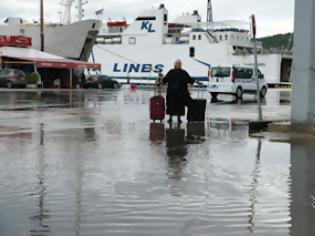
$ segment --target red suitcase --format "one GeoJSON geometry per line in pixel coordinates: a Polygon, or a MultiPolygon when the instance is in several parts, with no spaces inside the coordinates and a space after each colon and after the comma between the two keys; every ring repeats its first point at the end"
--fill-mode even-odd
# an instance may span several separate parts
{"type": "Polygon", "coordinates": [[[162,122],[165,118],[165,100],[163,96],[155,96],[150,99],[150,116],[151,120],[155,121],[158,120],[162,122]]]}

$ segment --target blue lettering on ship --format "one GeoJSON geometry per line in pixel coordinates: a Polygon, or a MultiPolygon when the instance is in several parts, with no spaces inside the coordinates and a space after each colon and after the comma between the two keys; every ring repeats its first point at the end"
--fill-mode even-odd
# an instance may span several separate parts
{"type": "Polygon", "coordinates": [[[150,23],[150,21],[143,21],[141,26],[141,30],[145,30],[149,33],[154,33],[155,31],[155,29],[153,29],[153,25],[154,24],[150,23]]]}
{"type": "Polygon", "coordinates": [[[118,72],[131,73],[152,73],[150,72],[157,73],[162,73],[164,70],[164,65],[160,64],[153,65],[151,64],[130,64],[126,63],[122,65],[119,65],[119,63],[115,63],[113,68],[113,72],[120,73],[118,72]]]}

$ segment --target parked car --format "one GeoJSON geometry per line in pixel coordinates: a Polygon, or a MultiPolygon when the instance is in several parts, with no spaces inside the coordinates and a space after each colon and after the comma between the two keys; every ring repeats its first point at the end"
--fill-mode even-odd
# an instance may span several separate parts
{"type": "Polygon", "coordinates": [[[104,75],[96,75],[90,77],[86,80],[83,82],[82,87],[85,88],[99,88],[101,87],[102,89],[106,88],[110,88],[117,89],[121,87],[120,83],[112,78],[104,75]]]}
{"type": "Polygon", "coordinates": [[[26,80],[25,74],[22,70],[14,69],[0,69],[0,86],[3,87],[11,88],[16,87],[20,87],[25,88],[27,83],[26,80]]]}
{"type": "MultiPolygon", "coordinates": [[[[209,80],[209,91],[214,99],[220,94],[231,94],[235,95],[238,99],[242,98],[243,94],[257,94],[257,87],[256,80],[254,74],[254,68],[252,67],[225,66],[212,67],[209,80]]],[[[260,95],[263,99],[266,95],[268,90],[268,86],[265,79],[263,74],[259,71],[258,71],[260,95]]]]}

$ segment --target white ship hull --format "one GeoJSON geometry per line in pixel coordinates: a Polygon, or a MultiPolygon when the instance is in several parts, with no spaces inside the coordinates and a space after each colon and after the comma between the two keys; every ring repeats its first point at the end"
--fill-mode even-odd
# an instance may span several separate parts
{"type": "MultiPolygon", "coordinates": [[[[168,11],[163,5],[158,8],[146,10],[137,17],[133,23],[127,26],[122,22],[109,22],[102,30],[93,49],[96,61],[102,64],[102,73],[118,79],[122,82],[130,81],[136,83],[154,83],[159,73],[166,74],[173,66],[176,59],[182,60],[183,66],[190,74],[193,78],[206,84],[208,81],[208,73],[211,66],[229,66],[233,65],[242,66],[248,66],[254,64],[253,50],[253,46],[249,29],[243,26],[243,22],[235,21],[213,22],[201,22],[201,18],[196,10],[192,15],[184,15],[180,17],[173,23],[168,23],[168,11]]],[[[264,54],[261,43],[258,41],[259,57],[259,67],[269,84],[275,84],[288,81],[290,73],[291,59],[287,58],[280,54],[264,54]]]]}
{"type": "MultiPolygon", "coordinates": [[[[45,50],[46,52],[65,57],[75,59],[87,60],[89,58],[98,33],[101,27],[101,22],[97,20],[87,20],[65,25],[45,25],[45,50]]],[[[40,26],[37,24],[9,24],[7,25],[0,25],[0,35],[23,35],[32,38],[33,48],[40,49],[40,26]]]]}
{"type": "MultiPolygon", "coordinates": [[[[173,66],[176,59],[181,59],[183,62],[183,66],[193,78],[204,83],[208,81],[208,76],[209,66],[228,65],[237,65],[244,66],[253,64],[254,60],[253,55],[242,56],[230,55],[228,45],[222,43],[204,47],[205,46],[195,47],[196,54],[193,58],[189,56],[189,51],[190,45],[172,45],[150,46],[143,47],[139,46],[129,47],[118,45],[95,45],[93,49],[96,61],[102,64],[102,73],[115,78],[124,83],[129,79],[135,83],[154,83],[158,76],[158,73],[166,74],[173,66]],[[148,65],[152,65],[152,71],[147,71],[148,65]]],[[[281,65],[287,58],[280,54],[267,54],[265,55],[259,55],[259,68],[265,76],[267,83],[272,84],[276,84],[281,82],[281,65]]]]}

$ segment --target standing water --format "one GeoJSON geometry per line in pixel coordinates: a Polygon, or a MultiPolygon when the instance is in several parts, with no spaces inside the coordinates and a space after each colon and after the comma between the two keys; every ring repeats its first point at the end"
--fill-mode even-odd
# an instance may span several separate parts
{"type": "MultiPolygon", "coordinates": [[[[315,149],[312,145],[271,143],[267,140],[249,138],[246,122],[223,119],[211,119],[212,111],[223,110],[225,117],[238,107],[243,112],[256,112],[256,106],[251,103],[235,104],[209,104],[206,124],[184,124],[180,126],[164,124],[150,124],[148,117],[148,102],[152,91],[131,91],[124,89],[117,91],[55,92],[1,92],[0,117],[0,236],[49,235],[179,235],[243,235],[314,235],[315,205],[315,162],[313,158],[315,149]]],[[[276,103],[280,109],[287,109],[287,105],[268,100],[263,109],[274,109],[276,103]]]]}

